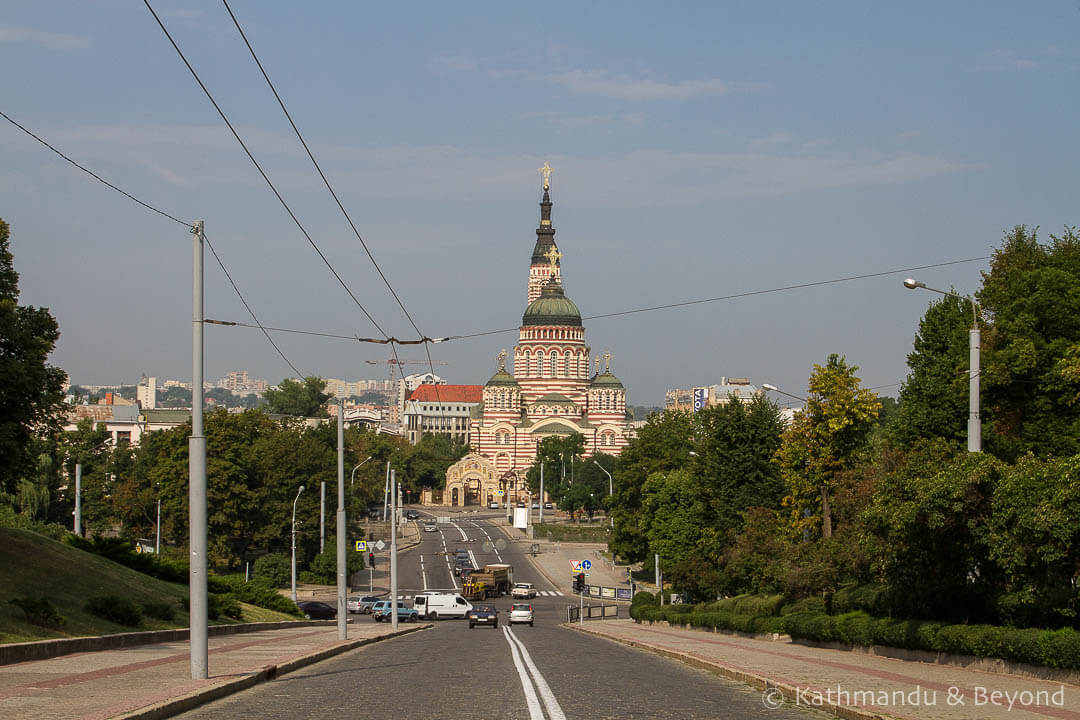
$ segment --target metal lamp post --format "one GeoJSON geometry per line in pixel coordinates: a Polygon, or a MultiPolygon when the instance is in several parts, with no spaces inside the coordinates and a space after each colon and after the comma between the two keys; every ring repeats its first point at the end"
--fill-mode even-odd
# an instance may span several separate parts
{"type": "MultiPolygon", "coordinates": [[[[613,496],[613,482],[611,473],[606,470],[597,460],[593,459],[593,463],[597,465],[608,477],[609,481],[609,497],[613,496]]],[[[611,510],[609,507],[609,513],[610,527],[613,528],[613,516],[610,515],[611,510]]]]}
{"type": "Polygon", "coordinates": [[[774,385],[763,383],[762,388],[767,391],[776,392],[791,397],[804,403],[804,404],[808,402],[806,398],[801,397],[787,392],[780,389],[774,385]]]}
{"type": "Polygon", "coordinates": [[[296,603],[297,599],[296,584],[296,505],[300,495],[304,491],[305,487],[301,484],[293,504],[293,508],[291,532],[292,545],[291,568],[291,593],[293,602],[296,603]]]}
{"type": "Polygon", "coordinates": [[[351,472],[350,479],[350,491],[353,488],[355,480],[355,473],[357,469],[358,469],[367,462],[373,459],[373,456],[369,456],[364,460],[362,461],[353,468],[351,472]]]}
{"type": "Polygon", "coordinates": [[[908,277],[903,283],[905,287],[912,290],[923,289],[945,295],[967,300],[971,303],[973,320],[969,335],[969,410],[967,430],[969,452],[981,452],[980,384],[981,342],[981,333],[978,323],[978,309],[974,297],[937,289],[929,287],[924,283],[908,277]]]}

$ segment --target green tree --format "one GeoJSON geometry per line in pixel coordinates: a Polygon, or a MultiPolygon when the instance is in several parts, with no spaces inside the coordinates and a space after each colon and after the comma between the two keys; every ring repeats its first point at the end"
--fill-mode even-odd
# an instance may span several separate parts
{"type": "MultiPolygon", "coordinates": [[[[533,463],[527,471],[526,478],[530,492],[539,497],[540,487],[540,466],[544,465],[544,492],[558,506],[562,507],[566,496],[585,464],[584,457],[585,437],[580,432],[564,436],[550,436],[542,439],[537,446],[537,453],[533,463]]],[[[583,501],[584,497],[579,490],[574,496],[576,501],[583,501]]],[[[579,503],[573,509],[579,509],[584,506],[579,503]]]]}
{"type": "Polygon", "coordinates": [[[854,465],[857,453],[864,445],[880,409],[880,404],[872,391],[860,387],[860,380],[855,374],[857,367],[848,365],[843,357],[832,353],[824,366],[815,365],[809,380],[807,409],[797,415],[784,435],[776,455],[788,492],[783,502],[792,508],[792,523],[796,528],[806,531],[820,529],[822,537],[831,537],[833,531],[830,495],[839,475],[854,465]]]}
{"type": "Polygon", "coordinates": [[[900,405],[888,425],[889,436],[894,442],[907,446],[922,438],[944,438],[962,447],[966,442],[968,409],[969,330],[972,322],[971,302],[951,295],[932,302],[921,320],[912,351],[907,358],[909,374],[900,392],[900,405]]]}
{"type": "Polygon", "coordinates": [[[32,437],[35,433],[59,430],[63,407],[63,387],[67,375],[60,369],[49,365],[47,361],[60,335],[57,323],[46,308],[19,305],[18,277],[10,248],[9,225],[0,219],[0,491],[13,494],[20,480],[30,478],[35,472],[38,459],[29,452],[32,437]]]}
{"type": "Polygon", "coordinates": [[[695,421],[690,413],[678,411],[653,414],[621,453],[614,474],[615,497],[613,503],[614,526],[609,543],[611,551],[627,562],[646,562],[651,566],[652,559],[647,538],[643,530],[642,516],[643,488],[649,477],[656,473],[667,473],[689,465],[695,432],[695,421]]]}
{"type": "Polygon", "coordinates": [[[428,433],[423,435],[415,445],[404,444],[398,447],[393,464],[397,470],[397,477],[403,488],[409,491],[409,499],[417,499],[421,488],[442,488],[445,483],[446,473],[450,466],[468,453],[468,445],[457,442],[444,435],[428,433]]]}
{"type": "Polygon", "coordinates": [[[266,408],[268,413],[304,417],[329,417],[326,405],[332,395],[325,392],[325,381],[321,378],[312,375],[301,382],[290,379],[283,380],[276,389],[268,388],[264,394],[267,404],[266,408]]]}
{"type": "Polygon", "coordinates": [[[995,254],[977,297],[983,312],[993,321],[983,336],[982,384],[984,413],[999,441],[994,453],[1009,460],[1029,451],[1039,455],[1065,456],[1080,453],[1080,403],[1076,403],[1075,383],[1070,383],[1069,368],[1074,365],[1080,337],[1080,239],[1075,228],[1066,227],[1061,236],[1052,236],[1049,245],[1038,242],[1035,231],[1019,225],[1007,235],[995,254]]]}

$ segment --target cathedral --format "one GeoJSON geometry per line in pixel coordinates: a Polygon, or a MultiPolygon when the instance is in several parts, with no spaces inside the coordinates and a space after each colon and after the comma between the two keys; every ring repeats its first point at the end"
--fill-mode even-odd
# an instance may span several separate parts
{"type": "Polygon", "coordinates": [[[496,371],[483,388],[483,400],[472,420],[470,434],[471,453],[448,469],[443,502],[450,505],[483,504],[508,499],[513,502],[526,500],[525,474],[535,459],[538,443],[548,436],[584,435],[586,457],[596,453],[618,454],[627,444],[629,427],[624,386],[610,370],[610,353],[597,358],[594,372],[580,311],[563,289],[561,274],[562,254],[557,247],[551,218],[550,179],[551,169],[546,162],[542,170],[543,192],[527,284],[527,303],[512,356],[512,372],[506,368],[507,352],[499,352],[496,371]]]}

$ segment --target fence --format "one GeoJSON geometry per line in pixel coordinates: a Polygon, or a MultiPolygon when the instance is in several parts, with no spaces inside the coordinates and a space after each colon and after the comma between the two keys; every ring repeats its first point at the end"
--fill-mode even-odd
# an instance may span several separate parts
{"type": "Polygon", "coordinates": [[[585,620],[620,618],[620,605],[609,605],[603,604],[601,605],[585,605],[582,607],[571,605],[567,605],[567,621],[572,623],[581,620],[583,612],[585,620]]]}

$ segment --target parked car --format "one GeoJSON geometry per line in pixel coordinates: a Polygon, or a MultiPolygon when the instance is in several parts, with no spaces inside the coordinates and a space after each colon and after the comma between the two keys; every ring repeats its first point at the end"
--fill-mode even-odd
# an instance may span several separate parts
{"type": "Polygon", "coordinates": [[[328,604],[316,601],[304,601],[297,604],[307,619],[328,620],[336,619],[336,608],[332,607],[328,604]]]}
{"type": "Polygon", "coordinates": [[[549,510],[553,509],[553,503],[549,502],[545,502],[543,506],[544,508],[549,510]]]}
{"type": "Polygon", "coordinates": [[[521,501],[520,500],[517,504],[517,507],[520,508],[525,508],[526,506],[525,502],[521,501]]]}
{"type": "MultiPolygon", "coordinates": [[[[388,600],[380,600],[374,604],[372,612],[373,618],[375,622],[391,621],[392,602],[388,600]]],[[[403,621],[408,622],[417,622],[420,617],[416,609],[406,606],[399,600],[397,610],[397,615],[399,622],[403,621]]]]}
{"type": "Polygon", "coordinates": [[[511,591],[511,597],[515,599],[530,599],[537,596],[537,591],[532,583],[515,583],[511,591]]]}
{"type": "Polygon", "coordinates": [[[489,509],[499,509],[500,507],[499,503],[493,501],[488,503],[490,504],[488,505],[489,509]]]}
{"type": "Polygon", "coordinates": [[[474,607],[467,615],[470,629],[476,625],[481,624],[491,625],[494,629],[498,627],[498,611],[494,606],[488,605],[480,605],[474,607]]]}
{"type": "Polygon", "coordinates": [[[405,514],[406,519],[413,520],[419,519],[420,515],[418,511],[410,509],[405,514]]]}
{"type": "Polygon", "coordinates": [[[538,509],[540,508],[540,504],[537,502],[533,502],[531,505],[531,509],[538,509]]]}
{"type": "Polygon", "coordinates": [[[358,596],[348,597],[346,605],[349,613],[358,614],[370,614],[372,610],[373,605],[381,599],[378,596],[358,596]]]}
{"type": "Polygon", "coordinates": [[[533,611],[531,605],[523,603],[516,603],[511,606],[509,617],[510,624],[519,623],[527,623],[532,627],[534,622],[533,615],[533,611]]]}
{"type": "Polygon", "coordinates": [[[425,522],[423,528],[424,532],[437,532],[438,528],[436,522],[425,522]]]}

